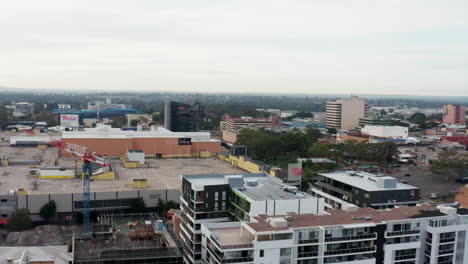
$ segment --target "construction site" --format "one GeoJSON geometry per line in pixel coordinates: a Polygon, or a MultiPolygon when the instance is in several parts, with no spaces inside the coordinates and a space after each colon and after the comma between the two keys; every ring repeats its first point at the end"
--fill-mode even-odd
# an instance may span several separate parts
{"type": "MultiPolygon", "coordinates": [[[[5,222],[9,215],[18,208],[25,208],[29,210],[34,221],[40,220],[39,213],[42,206],[52,200],[57,204],[57,213],[67,219],[73,218],[77,215],[81,215],[86,208],[87,204],[83,191],[84,185],[83,156],[77,148],[83,146],[73,143],[64,143],[60,134],[36,134],[20,132],[14,133],[1,133],[0,152],[1,163],[0,170],[0,197],[4,202],[0,210],[0,224],[5,222]]],[[[89,211],[112,212],[128,208],[133,201],[140,198],[144,200],[146,207],[156,207],[159,201],[179,201],[182,174],[205,174],[234,173],[242,170],[218,158],[214,153],[204,150],[188,155],[182,155],[173,152],[173,156],[149,154],[139,149],[128,149],[117,156],[106,157],[107,162],[105,166],[93,165],[89,177],[89,211]]],[[[186,147],[193,142],[186,140],[175,140],[176,146],[186,147]]],[[[217,147],[218,153],[223,148],[217,147]]]]}
{"type": "Polygon", "coordinates": [[[182,263],[182,252],[181,245],[173,229],[173,224],[170,222],[165,222],[157,216],[153,214],[116,215],[108,214],[104,214],[100,219],[99,223],[95,225],[95,236],[91,239],[84,240],[77,238],[73,242],[74,263],[172,263],[170,264],[182,263]]]}

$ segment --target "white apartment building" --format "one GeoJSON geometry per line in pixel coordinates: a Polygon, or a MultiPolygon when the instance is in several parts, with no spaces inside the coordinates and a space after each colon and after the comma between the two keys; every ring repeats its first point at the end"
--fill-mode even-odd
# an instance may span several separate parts
{"type": "Polygon", "coordinates": [[[264,173],[250,173],[226,175],[222,174],[198,175],[182,175],[182,182],[181,206],[182,212],[181,236],[184,249],[184,263],[202,263],[202,236],[201,225],[205,223],[218,223],[234,221],[249,221],[260,214],[281,215],[291,212],[299,214],[303,213],[316,215],[324,214],[324,199],[314,197],[298,191],[297,187],[289,186],[282,184],[281,180],[264,173]]]}
{"type": "Polygon", "coordinates": [[[408,127],[398,126],[381,126],[365,125],[361,130],[362,133],[365,134],[372,136],[388,138],[401,139],[407,139],[408,137],[408,127]]]}
{"type": "Polygon", "coordinates": [[[338,130],[349,130],[358,127],[359,119],[367,116],[368,112],[368,104],[364,99],[354,96],[348,99],[342,99],[332,102],[327,102],[326,107],[326,122],[327,128],[334,128],[338,130]]]}
{"type": "Polygon", "coordinates": [[[333,210],[327,215],[299,214],[291,213],[282,216],[260,215],[247,222],[215,223],[205,223],[201,225],[202,239],[202,263],[219,263],[290,264],[397,264],[461,264],[468,263],[468,245],[467,241],[468,221],[468,209],[458,209],[451,207],[436,207],[428,205],[419,205],[412,207],[404,207],[381,210],[366,208],[353,209],[353,211],[333,210]]]}

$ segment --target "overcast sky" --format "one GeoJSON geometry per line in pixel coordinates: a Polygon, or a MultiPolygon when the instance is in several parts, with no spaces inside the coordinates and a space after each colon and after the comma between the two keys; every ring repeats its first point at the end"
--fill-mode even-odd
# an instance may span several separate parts
{"type": "Polygon", "coordinates": [[[438,95],[468,95],[468,0],[462,0],[361,0],[264,0],[163,0],[125,0],[36,0],[22,1],[0,1],[0,87],[107,90],[132,90],[214,92],[347,93],[438,95]]]}

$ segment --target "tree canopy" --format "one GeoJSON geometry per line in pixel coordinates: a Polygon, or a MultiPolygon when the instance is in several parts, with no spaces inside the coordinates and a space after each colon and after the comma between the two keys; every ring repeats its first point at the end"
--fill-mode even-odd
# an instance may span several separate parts
{"type": "Polygon", "coordinates": [[[18,209],[14,212],[12,213],[8,219],[7,229],[11,232],[15,232],[24,231],[30,229],[32,226],[32,220],[30,216],[30,211],[24,208],[22,209],[18,209]]]}
{"type": "Polygon", "coordinates": [[[56,205],[55,201],[51,200],[51,201],[43,206],[42,207],[40,210],[40,216],[44,218],[45,219],[49,219],[55,216],[56,212],[56,205]]]}
{"type": "Polygon", "coordinates": [[[438,175],[445,176],[448,178],[462,178],[468,176],[468,154],[459,154],[454,151],[444,151],[437,154],[437,159],[432,162],[431,172],[438,175]]]}
{"type": "Polygon", "coordinates": [[[237,144],[243,145],[247,146],[249,155],[253,158],[274,165],[283,166],[286,164],[278,164],[279,160],[287,159],[292,161],[298,157],[305,157],[307,154],[308,148],[322,136],[319,130],[312,126],[307,126],[303,132],[298,130],[284,135],[282,135],[264,130],[259,130],[247,128],[241,130],[237,138],[237,144]]]}

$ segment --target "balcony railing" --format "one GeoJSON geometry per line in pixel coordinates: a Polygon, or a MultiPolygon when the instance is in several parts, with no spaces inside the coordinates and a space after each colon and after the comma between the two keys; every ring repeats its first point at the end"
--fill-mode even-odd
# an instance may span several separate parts
{"type": "Polygon", "coordinates": [[[445,250],[439,250],[438,255],[454,254],[452,253],[454,253],[454,249],[447,249],[445,250]]]}
{"type": "Polygon", "coordinates": [[[221,261],[221,263],[240,263],[249,262],[253,262],[253,257],[243,257],[239,258],[225,259],[223,259],[221,261]]]}
{"type": "Polygon", "coordinates": [[[326,256],[335,255],[351,254],[356,253],[368,252],[372,252],[376,251],[376,247],[374,246],[370,246],[372,247],[365,247],[348,249],[344,249],[328,250],[325,253],[326,256]]]}
{"type": "Polygon", "coordinates": [[[420,234],[420,230],[405,230],[401,231],[397,231],[389,232],[386,233],[387,237],[398,236],[410,235],[415,234],[420,234]]]}
{"type": "Polygon", "coordinates": [[[317,243],[320,241],[317,239],[302,239],[297,242],[300,244],[306,244],[313,243],[317,243]]]}
{"type": "Polygon", "coordinates": [[[405,255],[395,256],[395,261],[406,260],[411,259],[415,259],[416,257],[416,255],[414,254],[408,254],[410,255],[405,255]]]}
{"type": "Polygon", "coordinates": [[[239,257],[227,258],[224,256],[222,257],[217,254],[215,250],[210,247],[208,247],[208,250],[213,257],[216,258],[217,261],[221,263],[238,263],[249,262],[253,262],[253,256],[243,257],[239,257]]]}
{"type": "Polygon", "coordinates": [[[441,238],[439,241],[439,243],[446,243],[453,242],[455,241],[455,237],[452,237],[448,238],[441,238]]]}
{"type": "Polygon", "coordinates": [[[360,235],[354,236],[336,237],[327,237],[325,238],[325,242],[343,241],[354,240],[372,239],[375,239],[377,236],[376,232],[372,234],[360,235]]]}
{"type": "Polygon", "coordinates": [[[298,252],[297,258],[301,258],[312,257],[318,256],[318,252],[300,252],[299,254],[298,252]]]}
{"type": "Polygon", "coordinates": [[[218,241],[212,237],[212,241],[218,246],[218,248],[225,250],[226,249],[236,249],[245,248],[249,248],[253,247],[253,244],[251,243],[244,244],[230,245],[220,245],[218,241]]]}

